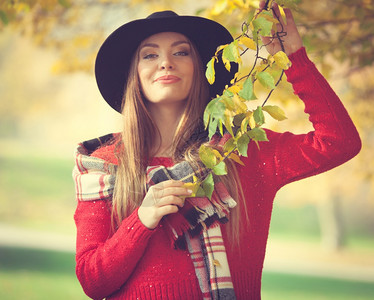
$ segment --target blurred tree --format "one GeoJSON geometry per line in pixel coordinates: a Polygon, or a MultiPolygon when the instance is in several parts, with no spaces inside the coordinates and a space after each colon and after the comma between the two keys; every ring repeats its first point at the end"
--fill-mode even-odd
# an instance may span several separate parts
{"type": "MultiPolygon", "coordinates": [[[[113,0],[5,0],[0,3],[0,31],[7,26],[13,26],[21,32],[31,37],[38,43],[45,46],[57,46],[62,50],[64,66],[62,71],[88,70],[103,35],[111,25],[106,16],[106,12],[112,13],[112,20],[119,14],[113,15],[114,10],[123,10],[146,3],[149,10],[171,7],[177,1],[169,0],[131,0],[125,1],[113,0]],[[72,52],[79,55],[66,55],[72,52]]],[[[372,0],[339,0],[320,2],[300,0],[279,0],[276,2],[292,7],[299,12],[295,16],[302,34],[305,46],[315,55],[317,61],[324,62],[332,55],[334,59],[342,63],[348,62],[352,70],[373,64],[374,54],[372,47],[374,40],[374,4],[372,0]]],[[[218,21],[229,28],[234,35],[240,34],[242,23],[252,15],[259,4],[259,0],[216,0],[207,8],[202,9],[197,12],[218,21]]],[[[56,71],[61,71],[57,66],[56,71]]]]}
{"type": "Polygon", "coordinates": [[[129,20],[133,19],[135,7],[142,11],[142,4],[147,3],[147,10],[162,9],[181,1],[165,0],[126,0],[45,0],[5,0],[0,3],[0,31],[10,27],[23,35],[33,39],[36,44],[45,47],[53,47],[60,52],[60,58],[53,67],[53,71],[57,73],[64,72],[85,71],[90,72],[99,46],[109,31],[129,20]]]}
{"type": "MultiPolygon", "coordinates": [[[[366,146],[350,168],[341,168],[343,178],[349,178],[350,183],[364,179],[373,187],[374,179],[374,164],[371,153],[374,146],[374,137],[371,129],[374,124],[374,108],[371,104],[374,98],[374,53],[373,49],[374,31],[374,0],[342,0],[320,1],[292,0],[277,0],[279,4],[293,7],[297,11],[294,15],[308,51],[324,74],[330,81],[339,80],[344,82],[340,85],[339,92],[359,128],[366,146]]],[[[0,31],[10,29],[32,38],[39,45],[59,49],[60,58],[53,67],[54,73],[82,71],[91,72],[97,50],[106,35],[123,22],[134,18],[133,12],[135,6],[146,5],[148,11],[167,8],[175,8],[175,1],[171,0],[73,0],[3,0],[0,4],[0,31]]],[[[235,36],[241,32],[242,23],[250,18],[259,4],[259,0],[207,0],[198,5],[205,6],[196,13],[216,20],[228,27],[235,36]]],[[[335,226],[336,230],[321,230],[328,235],[333,232],[328,239],[342,237],[343,232],[339,215],[339,203],[346,196],[348,185],[341,189],[341,177],[328,176],[334,189],[334,205],[330,205],[330,218],[333,222],[325,226],[335,226]]],[[[288,107],[295,105],[289,101],[291,93],[289,85],[283,85],[276,91],[276,97],[288,107]]],[[[333,243],[335,248],[339,248],[344,238],[339,242],[333,243]]],[[[187,1],[179,1],[186,6],[187,1]]],[[[8,107],[13,104],[8,102],[8,107]]]]}
{"type": "MultiPolygon", "coordinates": [[[[331,54],[339,62],[348,62],[352,68],[362,67],[373,64],[374,58],[374,51],[372,51],[372,47],[374,40],[374,2],[371,0],[343,0],[321,1],[289,0],[277,0],[278,4],[292,8],[299,13],[294,15],[302,35],[304,43],[308,50],[313,52],[318,60],[322,62],[327,58],[325,54],[331,54]]],[[[200,12],[210,18],[212,18],[228,26],[234,34],[241,32],[241,25],[259,4],[259,0],[221,0],[217,1],[212,1],[212,5],[200,12]]]]}
{"type": "MultiPolygon", "coordinates": [[[[373,49],[374,37],[374,2],[370,0],[345,0],[323,1],[287,0],[277,0],[278,4],[294,8],[294,15],[304,43],[308,51],[324,74],[335,87],[352,115],[365,143],[361,154],[345,168],[340,168],[336,171],[329,172],[329,176],[322,177],[328,182],[329,189],[320,189],[321,198],[326,200],[314,203],[318,209],[320,216],[320,224],[323,244],[327,249],[336,250],[345,246],[346,238],[342,206],[345,199],[355,199],[358,195],[362,197],[359,192],[363,185],[367,184],[371,185],[371,193],[367,198],[368,202],[373,195],[374,175],[374,162],[372,158],[372,150],[374,146],[374,137],[371,129],[374,124],[374,108],[371,104],[374,100],[374,63],[374,53],[373,49]]],[[[247,16],[253,14],[253,9],[258,7],[260,1],[250,0],[221,0],[212,2],[210,6],[199,12],[203,15],[216,20],[228,26],[234,34],[240,34],[243,21],[247,20],[247,16]]],[[[281,89],[276,91],[276,98],[288,107],[296,105],[292,98],[289,84],[284,84],[281,89]]]]}

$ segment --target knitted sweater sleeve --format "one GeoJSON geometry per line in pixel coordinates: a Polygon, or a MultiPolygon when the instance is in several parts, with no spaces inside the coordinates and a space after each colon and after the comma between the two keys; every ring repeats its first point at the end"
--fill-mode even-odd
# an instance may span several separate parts
{"type": "Polygon", "coordinates": [[[136,267],[137,264],[143,255],[150,238],[157,229],[151,230],[145,227],[138,218],[137,210],[124,220],[115,233],[111,236],[111,214],[109,206],[110,203],[106,200],[100,200],[98,201],[78,201],[77,207],[74,217],[77,228],[76,257],[76,273],[84,291],[90,297],[94,299],[103,299],[121,288],[127,281],[136,267]]]}
{"type": "Polygon", "coordinates": [[[338,97],[327,82],[307,56],[304,48],[302,48],[290,56],[292,67],[286,71],[287,79],[292,85],[295,93],[305,103],[305,113],[309,114],[309,118],[315,130],[305,134],[296,135],[289,132],[275,135],[271,142],[272,154],[271,156],[274,160],[275,180],[279,188],[288,183],[329,170],[347,161],[356,155],[361,150],[361,141],[354,125],[346,110],[338,97]]]}

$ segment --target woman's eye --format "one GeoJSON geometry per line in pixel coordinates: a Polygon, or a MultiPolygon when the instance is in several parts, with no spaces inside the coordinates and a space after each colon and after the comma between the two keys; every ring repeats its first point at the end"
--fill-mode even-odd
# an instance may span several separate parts
{"type": "Polygon", "coordinates": [[[187,51],[179,51],[174,54],[176,56],[188,56],[189,54],[189,52],[187,51]]]}
{"type": "Polygon", "coordinates": [[[152,59],[158,56],[155,54],[145,54],[147,55],[143,55],[143,59],[152,59]]]}

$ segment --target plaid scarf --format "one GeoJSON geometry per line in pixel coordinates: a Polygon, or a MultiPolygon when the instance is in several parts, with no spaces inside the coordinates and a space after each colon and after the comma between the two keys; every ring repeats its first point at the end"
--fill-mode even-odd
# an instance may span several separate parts
{"type": "MultiPolygon", "coordinates": [[[[229,209],[235,206],[236,202],[232,199],[223,183],[217,181],[211,200],[205,197],[186,198],[185,205],[175,214],[171,214],[163,218],[164,226],[174,248],[178,249],[188,249],[190,254],[204,299],[235,299],[235,295],[232,282],[224,244],[219,224],[228,222],[229,209]]],[[[113,192],[117,167],[116,165],[108,163],[101,159],[90,156],[92,151],[85,147],[90,147],[86,142],[78,145],[76,153],[76,165],[73,171],[76,189],[76,197],[78,201],[111,200],[113,192]]],[[[193,175],[200,177],[205,175],[208,170],[201,168],[194,170],[188,162],[184,161],[169,168],[162,166],[151,166],[147,168],[147,186],[171,179],[192,183],[193,175]]]]}
{"type": "MultiPolygon", "coordinates": [[[[224,244],[221,231],[219,224],[228,222],[229,208],[235,207],[236,203],[231,197],[222,182],[217,182],[211,200],[206,197],[202,197],[186,198],[184,206],[180,209],[178,213],[169,215],[164,219],[164,223],[175,248],[188,249],[190,254],[204,299],[235,299],[235,295],[232,282],[224,244]]],[[[171,179],[187,182],[193,182],[193,175],[199,177],[204,176],[208,171],[204,168],[199,168],[196,172],[188,162],[184,161],[177,164],[169,168],[162,166],[147,167],[147,186],[171,179]]]]}

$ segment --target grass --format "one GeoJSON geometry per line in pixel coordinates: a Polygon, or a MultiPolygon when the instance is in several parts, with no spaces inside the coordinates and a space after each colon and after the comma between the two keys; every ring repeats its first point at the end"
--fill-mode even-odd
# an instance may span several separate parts
{"type": "Polygon", "coordinates": [[[73,159],[67,159],[40,157],[31,155],[9,154],[0,153],[0,205],[2,208],[0,211],[0,218],[2,223],[26,227],[41,230],[59,231],[62,233],[74,233],[74,228],[73,215],[76,203],[75,201],[74,186],[72,177],[73,159]]]}
{"type": "Polygon", "coordinates": [[[74,254],[70,253],[18,248],[2,247],[0,250],[0,299],[6,300],[17,299],[39,300],[48,299],[60,300],[71,299],[88,299],[84,294],[75,275],[75,267],[74,254]]]}
{"type": "MultiPolygon", "coordinates": [[[[53,300],[66,299],[81,300],[88,299],[84,294],[75,276],[74,270],[75,266],[74,258],[74,254],[70,253],[30,249],[3,247],[0,250],[0,299],[4,300],[23,299],[34,300],[55,299],[53,300]]],[[[374,299],[374,284],[370,283],[359,282],[317,277],[265,272],[263,276],[262,297],[263,300],[297,300],[301,299],[306,300],[346,300],[350,299],[361,300],[365,300],[374,299]]]]}
{"type": "Polygon", "coordinates": [[[365,300],[374,299],[374,284],[370,283],[319,277],[289,274],[273,273],[267,272],[263,274],[262,285],[262,300],[301,300],[349,300],[353,299],[358,300],[365,300]]]}

